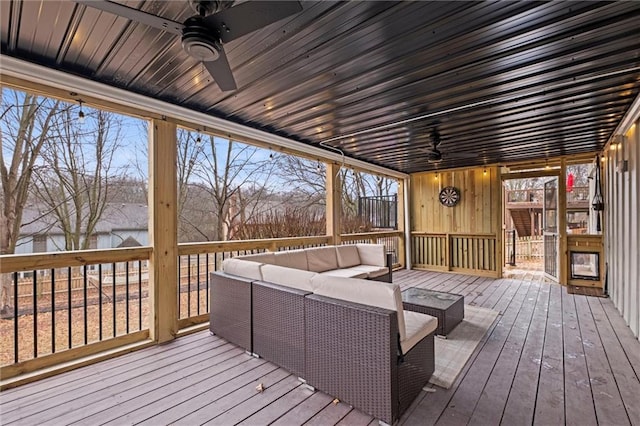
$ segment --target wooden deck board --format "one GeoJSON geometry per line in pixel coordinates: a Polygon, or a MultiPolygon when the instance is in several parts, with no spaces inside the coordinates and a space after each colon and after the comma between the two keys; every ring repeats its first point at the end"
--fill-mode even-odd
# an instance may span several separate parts
{"type": "Polygon", "coordinates": [[[596,328],[594,319],[586,296],[574,296],[576,306],[586,364],[588,369],[594,404],[598,421],[603,424],[622,425],[629,424],[629,419],[612,372],[598,332],[596,328]]]}
{"type": "MultiPolygon", "coordinates": [[[[393,278],[403,289],[414,286],[458,293],[465,296],[465,303],[495,309],[500,314],[451,388],[421,393],[399,423],[407,425],[456,424],[563,424],[640,424],[640,407],[637,397],[640,392],[640,344],[627,327],[610,300],[565,294],[565,288],[544,281],[539,274],[524,273],[501,279],[419,271],[397,271],[393,278]]],[[[333,397],[304,387],[293,375],[264,360],[251,357],[238,348],[206,332],[186,336],[164,345],[149,348],[0,393],[1,424],[8,424],[103,424],[124,425],[141,423],[153,425],[174,424],[314,425],[376,425],[378,420],[343,403],[332,404],[333,397]],[[262,393],[255,389],[260,382],[266,387],[262,393]]]]}
{"type": "Polygon", "coordinates": [[[534,416],[534,424],[544,425],[555,424],[564,424],[565,413],[564,408],[564,366],[562,322],[562,304],[561,293],[565,290],[558,286],[550,286],[547,321],[542,349],[541,367],[537,384],[537,391],[534,416]]]}
{"type": "MultiPolygon", "coordinates": [[[[474,362],[474,369],[468,371],[448,406],[442,414],[437,424],[442,425],[452,425],[467,424],[471,418],[479,401],[483,394],[484,388],[494,373],[499,374],[495,367],[517,317],[530,289],[530,282],[522,282],[514,296],[509,300],[502,298],[496,306],[500,306],[504,313],[499,320],[490,337],[474,362]]],[[[504,295],[510,294],[509,289],[504,295]]]]}
{"type": "Polygon", "coordinates": [[[533,420],[542,353],[547,318],[550,287],[544,283],[538,283],[539,290],[535,305],[518,362],[510,388],[501,421],[505,424],[531,424],[533,420]]]}
{"type": "MultiPolygon", "coordinates": [[[[605,313],[600,298],[587,298],[594,319],[602,342],[602,347],[606,354],[609,364],[622,399],[631,424],[640,424],[640,404],[638,404],[638,395],[640,395],[640,382],[616,336],[614,330],[605,313]]],[[[607,299],[605,303],[611,303],[607,299]]]]}
{"type": "Polygon", "coordinates": [[[593,425],[597,424],[597,420],[593,401],[591,384],[589,378],[575,305],[575,296],[564,291],[562,292],[564,348],[565,411],[567,424],[593,425]]]}

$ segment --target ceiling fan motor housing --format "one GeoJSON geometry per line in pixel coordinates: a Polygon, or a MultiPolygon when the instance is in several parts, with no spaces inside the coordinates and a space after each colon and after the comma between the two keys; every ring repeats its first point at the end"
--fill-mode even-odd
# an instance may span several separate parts
{"type": "Polygon", "coordinates": [[[204,62],[209,62],[217,60],[220,55],[221,45],[219,37],[217,33],[212,33],[211,29],[205,25],[203,16],[196,15],[189,18],[185,21],[182,36],[182,47],[191,57],[204,62]]]}

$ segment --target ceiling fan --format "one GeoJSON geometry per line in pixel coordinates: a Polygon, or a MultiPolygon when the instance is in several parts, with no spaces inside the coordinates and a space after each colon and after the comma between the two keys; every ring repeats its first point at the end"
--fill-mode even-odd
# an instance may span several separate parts
{"type": "Polygon", "coordinates": [[[180,23],[108,0],[76,0],[74,2],[126,18],[136,22],[181,36],[182,47],[188,55],[201,62],[223,92],[238,89],[222,45],[233,40],[301,11],[303,6],[297,1],[246,1],[233,6],[234,1],[222,0],[188,0],[196,14],[180,23]]]}
{"type": "MultiPolygon", "coordinates": [[[[441,137],[439,131],[434,127],[431,133],[431,137],[432,147],[429,149],[420,149],[427,153],[427,161],[433,164],[437,164],[443,161],[443,153],[437,148],[441,143],[441,137]]],[[[445,155],[447,159],[455,159],[474,158],[478,155],[474,153],[463,152],[452,152],[445,155]]]]}

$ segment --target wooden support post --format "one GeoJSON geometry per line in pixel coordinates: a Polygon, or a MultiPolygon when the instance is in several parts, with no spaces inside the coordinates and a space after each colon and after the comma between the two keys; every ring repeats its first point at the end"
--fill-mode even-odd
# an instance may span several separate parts
{"type": "Polygon", "coordinates": [[[330,163],[326,167],[326,232],[328,237],[330,237],[330,244],[339,245],[341,242],[341,216],[342,210],[341,206],[342,194],[342,187],[340,173],[340,164],[330,163]]]}
{"type": "Polygon", "coordinates": [[[406,243],[407,245],[406,223],[405,198],[408,197],[408,193],[405,189],[405,180],[397,180],[398,188],[398,192],[396,201],[397,209],[396,222],[397,220],[397,230],[401,232],[400,241],[398,245],[398,250],[397,257],[402,268],[409,264],[406,258],[406,243]]]}
{"type": "Polygon", "coordinates": [[[503,274],[505,238],[505,233],[503,227],[504,222],[503,191],[503,187],[501,175],[501,170],[499,166],[495,166],[487,168],[490,174],[490,180],[492,198],[491,207],[495,213],[493,216],[495,221],[493,225],[495,232],[496,239],[495,244],[495,278],[501,278],[503,274]]]}
{"type": "Polygon", "coordinates": [[[567,233],[567,202],[566,181],[567,177],[566,170],[566,161],[563,157],[560,162],[560,173],[558,185],[558,203],[559,207],[558,212],[559,253],[558,280],[560,284],[565,285],[568,283],[568,256],[567,233]]]}
{"type": "Polygon", "coordinates": [[[153,248],[150,258],[149,273],[150,333],[150,338],[160,343],[172,340],[178,331],[177,310],[178,297],[177,230],[177,216],[176,125],[160,120],[153,120],[150,127],[149,140],[149,220],[150,244],[153,248]]]}

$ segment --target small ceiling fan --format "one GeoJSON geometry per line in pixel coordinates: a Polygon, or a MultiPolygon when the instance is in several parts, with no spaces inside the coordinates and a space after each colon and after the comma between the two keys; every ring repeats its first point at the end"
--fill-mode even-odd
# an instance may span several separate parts
{"type": "MultiPolygon", "coordinates": [[[[441,143],[441,137],[439,131],[434,127],[431,133],[431,137],[432,147],[429,149],[420,149],[427,153],[427,161],[433,164],[437,164],[443,161],[443,153],[437,148],[441,143]]],[[[453,152],[445,154],[447,159],[455,159],[474,158],[478,155],[474,153],[459,152],[453,152]]]]}
{"type": "Polygon", "coordinates": [[[303,6],[297,1],[247,1],[233,6],[234,1],[220,0],[188,0],[196,14],[180,23],[108,0],[73,0],[77,3],[126,18],[136,22],[181,36],[182,47],[188,55],[201,62],[216,82],[223,92],[237,89],[236,84],[223,47],[224,44],[301,11],[303,6]]]}

